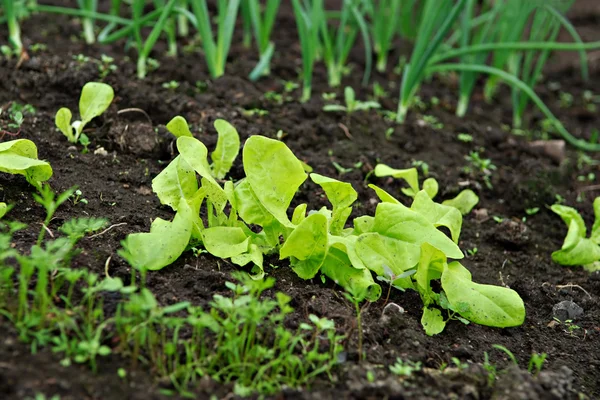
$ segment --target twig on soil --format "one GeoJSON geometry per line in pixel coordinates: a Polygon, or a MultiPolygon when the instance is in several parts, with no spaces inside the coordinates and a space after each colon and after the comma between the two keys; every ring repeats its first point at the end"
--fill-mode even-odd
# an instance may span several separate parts
{"type": "Polygon", "coordinates": [[[569,288],[576,288],[581,289],[591,300],[592,298],[592,297],[589,293],[589,292],[579,285],[573,284],[568,284],[564,285],[558,285],[554,286],[558,289],[569,288]]]}
{"type": "Polygon", "coordinates": [[[8,132],[10,131],[0,130],[0,140],[2,140],[3,139],[5,135],[13,136],[14,137],[18,136],[21,132],[21,129],[19,129],[16,133],[8,132]]]}
{"type": "Polygon", "coordinates": [[[19,69],[24,62],[29,60],[30,58],[30,57],[26,50],[23,48],[21,51],[21,53],[18,61],[15,67],[15,69],[19,69]]]}
{"type": "Polygon", "coordinates": [[[600,185],[589,185],[591,186],[587,186],[580,189],[580,192],[586,192],[591,191],[600,190],[600,185]]]}
{"type": "Polygon", "coordinates": [[[500,282],[503,287],[508,287],[504,281],[504,279],[501,271],[499,271],[499,276],[500,282]]]}
{"type": "Polygon", "coordinates": [[[46,230],[51,237],[54,238],[54,236],[51,230],[43,223],[42,222],[42,227],[46,230]]]}
{"type": "Polygon", "coordinates": [[[351,140],[353,140],[353,137],[350,132],[347,126],[341,123],[338,123],[338,125],[342,130],[347,138],[351,140]]]}
{"type": "Polygon", "coordinates": [[[120,226],[127,225],[127,223],[126,222],[122,222],[124,223],[115,224],[108,227],[108,228],[97,234],[89,236],[88,238],[94,238],[100,236],[104,234],[113,228],[120,226]]]}
{"type": "Polygon", "coordinates": [[[108,257],[105,263],[105,267],[104,270],[106,278],[108,278],[110,279],[111,277],[108,271],[109,271],[110,262],[112,257],[112,255],[108,257]]]}
{"type": "Polygon", "coordinates": [[[147,119],[150,124],[152,125],[152,121],[149,115],[143,110],[139,108],[127,108],[117,111],[118,116],[119,115],[124,113],[135,112],[142,113],[147,119]]]}

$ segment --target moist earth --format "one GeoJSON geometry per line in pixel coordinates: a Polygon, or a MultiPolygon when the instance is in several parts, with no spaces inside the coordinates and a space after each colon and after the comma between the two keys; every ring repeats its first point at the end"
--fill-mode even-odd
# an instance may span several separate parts
{"type": "MultiPolygon", "coordinates": [[[[577,176],[600,175],[599,165],[582,162],[582,155],[570,148],[533,146],[528,138],[511,134],[505,127],[512,119],[509,90],[502,89],[495,104],[485,104],[478,88],[465,118],[456,118],[457,76],[435,77],[422,88],[423,109],[413,109],[406,123],[397,126],[376,112],[358,112],[350,115],[324,112],[321,93],[335,91],[340,99],[347,84],[354,87],[360,100],[372,95],[372,87],[361,87],[363,53],[360,47],[351,53],[352,75],[346,76],[340,89],[328,88],[325,68],[316,67],[313,99],[301,105],[297,89],[281,104],[265,99],[265,91],[283,92],[283,80],[297,80],[301,57],[291,6],[283,2],[274,39],[279,50],[273,61],[270,75],[253,84],[246,78],[258,59],[255,50],[242,47],[240,36],[234,39],[225,77],[211,81],[201,53],[191,42],[176,60],[165,57],[161,43],[152,55],[160,61],[160,68],[141,81],[135,78],[135,53],[123,53],[124,44],[85,46],[80,38],[81,28],[76,21],[60,16],[34,15],[22,25],[25,44],[44,43],[48,49],[34,53],[17,69],[15,60],[0,60],[0,108],[15,102],[32,104],[38,112],[26,118],[19,137],[35,141],[41,158],[50,162],[55,172],[50,184],[58,192],[77,184],[88,204],[67,202],[57,212],[48,229],[54,230],[69,218],[88,216],[108,218],[114,227],[102,235],[80,241],[83,252],[74,259],[74,266],[104,273],[106,261],[111,276],[129,279],[131,267],[116,253],[128,233],[148,231],[154,217],[172,218],[172,214],[151,191],[151,181],[174,156],[173,139],[163,126],[178,114],[187,118],[196,137],[212,149],[216,142],[213,120],[223,117],[236,127],[243,140],[252,135],[283,136],[282,140],[318,173],[350,182],[360,195],[353,215],[374,214],[376,201],[367,184],[373,182],[402,199],[400,180],[374,178],[370,172],[379,161],[396,168],[409,168],[414,161],[423,161],[440,184],[439,200],[450,198],[466,187],[475,190],[481,199],[475,210],[464,218],[460,248],[475,250],[463,261],[476,282],[507,286],[517,291],[524,301],[528,315],[522,327],[499,329],[453,321],[437,337],[426,336],[420,324],[421,302],[417,293],[393,291],[388,302],[401,306],[384,308],[384,299],[362,306],[366,360],[358,363],[356,317],[352,306],[334,283],[299,279],[284,260],[266,259],[267,273],[277,279],[275,289],[290,294],[295,311],[289,323],[295,325],[312,313],[335,320],[340,331],[348,334],[343,361],[334,371],[332,382],[326,375],[304,390],[287,390],[273,398],[308,399],[349,398],[364,399],[565,399],[600,398],[600,272],[590,274],[579,267],[563,267],[552,262],[550,254],[560,247],[567,231],[561,219],[548,208],[561,196],[566,204],[578,207],[589,227],[593,223],[592,200],[600,194],[598,181],[578,181],[577,176]],[[79,53],[98,61],[103,53],[114,57],[118,70],[103,79],[115,89],[116,98],[109,110],[85,129],[92,142],[88,154],[69,144],[54,125],[54,114],[63,105],[76,110],[81,89],[86,82],[99,80],[98,64],[93,61],[82,64],[72,58],[79,53]],[[480,175],[464,172],[466,154],[477,149],[495,165],[488,188],[480,175]],[[553,323],[553,307],[568,300],[583,310],[572,322],[580,328],[570,332],[565,325],[553,323]],[[422,370],[402,379],[388,371],[397,358],[422,362],[422,370]],[[532,352],[549,354],[542,371],[534,376],[526,371],[532,352]],[[499,371],[496,382],[491,385],[483,365],[485,352],[499,371]],[[517,357],[519,368],[504,353],[492,347],[495,343],[506,347],[517,357]],[[469,144],[456,139],[459,132],[473,135],[469,144]],[[265,109],[269,114],[251,116],[244,110],[265,109]],[[161,84],[175,80],[181,85],[175,89],[165,89],[161,84]],[[529,216],[525,210],[538,207],[540,212],[529,216]],[[342,174],[333,162],[346,169],[342,174]],[[425,116],[436,117],[438,125],[425,116]]],[[[149,399],[176,398],[159,394],[166,383],[154,381],[149,370],[140,367],[129,371],[126,379],[118,378],[116,370],[129,364],[115,355],[101,359],[95,375],[85,365],[59,366],[60,356],[44,348],[33,355],[4,318],[0,320],[0,399],[23,399],[41,393],[67,399],[149,399]]],[[[584,107],[583,90],[600,93],[600,52],[590,53],[590,81],[582,81],[576,56],[559,54],[551,60],[537,91],[570,131],[585,138],[600,122],[600,116],[584,107]],[[558,90],[573,94],[573,106],[561,107],[558,90]]],[[[237,267],[206,254],[195,256],[188,252],[172,265],[148,275],[148,286],[163,306],[184,300],[203,306],[217,293],[227,294],[225,283],[237,267]]],[[[44,217],[43,209],[32,200],[32,189],[23,178],[1,174],[0,179],[1,201],[16,205],[8,216],[30,226],[13,237],[15,246],[23,251],[33,244],[44,217]]],[[[586,41],[600,39],[600,10],[593,1],[577,1],[571,19],[586,41]]],[[[380,100],[384,109],[395,110],[399,79],[391,64],[387,72],[373,77],[391,95],[380,100]]],[[[232,398],[232,387],[202,379],[191,391],[201,398],[232,398]]],[[[305,202],[313,209],[328,205],[319,186],[307,181],[293,202],[305,202]]],[[[529,127],[539,129],[542,114],[531,110],[525,120],[529,127]]],[[[390,61],[410,52],[408,44],[398,42],[390,61]]],[[[230,173],[233,179],[244,177],[240,159],[230,173]]],[[[73,6],[75,2],[53,2],[73,6]]]]}

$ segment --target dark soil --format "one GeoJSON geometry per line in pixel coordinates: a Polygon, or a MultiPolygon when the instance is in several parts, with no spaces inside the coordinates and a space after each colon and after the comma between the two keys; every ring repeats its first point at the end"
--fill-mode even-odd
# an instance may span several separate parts
{"type": "MultiPolygon", "coordinates": [[[[590,227],[593,221],[592,200],[600,194],[599,182],[579,182],[577,176],[600,173],[599,166],[576,166],[579,154],[568,147],[563,162],[549,153],[532,147],[526,139],[507,133],[501,126],[512,121],[508,91],[502,92],[499,104],[485,104],[478,89],[466,119],[454,117],[457,94],[455,78],[435,79],[423,88],[422,97],[427,104],[434,95],[440,103],[423,111],[414,110],[405,125],[396,126],[374,112],[361,112],[350,116],[323,112],[321,93],[328,91],[325,68],[317,67],[312,100],[304,105],[294,101],[278,105],[264,99],[266,90],[282,91],[282,80],[296,79],[300,64],[300,51],[290,6],[283,2],[275,39],[278,51],[269,77],[252,84],[246,77],[256,63],[256,53],[241,46],[241,40],[234,41],[226,76],[211,82],[201,54],[197,50],[173,60],[155,53],[162,66],[143,81],[135,79],[135,63],[123,57],[123,42],[112,46],[86,46],[78,37],[81,27],[69,18],[35,15],[22,26],[26,44],[43,43],[48,46],[16,70],[14,61],[0,60],[0,108],[14,101],[35,105],[37,114],[27,116],[20,136],[36,142],[41,158],[50,162],[55,172],[50,185],[59,192],[77,184],[89,204],[62,205],[49,228],[54,231],[64,220],[79,216],[107,217],[117,226],[99,237],[82,239],[83,252],[74,263],[102,274],[108,257],[110,275],[128,279],[131,269],[116,253],[128,233],[147,231],[154,217],[172,217],[151,191],[151,181],[173,156],[172,140],[163,127],[173,116],[182,115],[193,125],[194,134],[210,148],[217,142],[212,122],[223,117],[237,128],[243,140],[256,133],[274,137],[279,129],[285,133],[284,142],[318,173],[338,178],[333,161],[352,170],[339,178],[352,183],[360,198],[354,214],[374,213],[373,193],[366,186],[365,177],[379,161],[399,169],[409,167],[414,159],[424,161],[440,184],[439,200],[452,197],[467,186],[477,192],[481,200],[476,210],[465,218],[460,245],[463,250],[477,248],[476,254],[463,260],[476,282],[510,286],[523,297],[528,315],[523,326],[504,330],[452,322],[441,335],[427,337],[420,325],[421,303],[417,293],[392,292],[390,301],[404,307],[404,314],[382,315],[383,300],[363,306],[366,362],[357,364],[355,313],[333,282],[299,280],[283,261],[269,260],[280,268],[266,271],[277,279],[276,289],[292,295],[296,319],[304,319],[310,313],[335,319],[341,331],[351,335],[346,344],[347,360],[335,371],[333,383],[324,378],[302,392],[290,391],[277,398],[552,399],[600,398],[600,274],[554,264],[549,254],[561,246],[567,227],[548,208],[559,194],[580,210],[590,227]],[[54,125],[54,113],[63,105],[75,110],[82,85],[99,77],[96,63],[81,65],[71,57],[81,53],[98,60],[103,53],[114,56],[119,69],[104,80],[115,88],[116,98],[108,112],[89,127],[90,153],[81,154],[81,146],[71,147],[54,125]],[[463,173],[467,153],[480,147],[496,166],[489,190],[479,177],[463,173]],[[563,326],[552,326],[554,304],[570,299],[583,308],[584,314],[573,322],[581,328],[569,334],[563,326]],[[425,368],[404,380],[390,373],[388,367],[398,358],[422,362],[425,368]],[[535,377],[525,371],[532,352],[549,354],[543,371],[535,377]],[[489,386],[482,364],[485,351],[501,372],[495,385],[489,386]],[[497,343],[513,351],[522,369],[513,366],[505,354],[491,347],[497,343]],[[456,356],[466,368],[449,368],[442,374],[439,367],[456,356]],[[423,122],[422,115],[434,115],[444,126],[436,130],[423,122]],[[270,113],[262,117],[246,117],[243,109],[264,108],[270,113]],[[455,137],[462,132],[473,134],[473,143],[462,143],[455,137]],[[176,90],[163,89],[162,84],[175,79],[181,84],[176,90]],[[524,210],[537,206],[541,211],[529,217],[524,210]],[[137,111],[119,112],[130,107],[143,110],[150,118],[137,111]],[[384,133],[392,126],[394,133],[388,141],[384,133]],[[209,82],[205,90],[198,89],[197,82],[209,82]],[[102,146],[108,155],[93,153],[102,146]],[[375,379],[367,380],[367,371],[373,371],[375,379]],[[498,224],[492,216],[505,218],[498,224]]],[[[160,399],[159,386],[145,369],[130,371],[126,380],[117,377],[117,368],[129,365],[117,357],[102,359],[95,375],[85,366],[60,367],[58,356],[45,349],[32,356],[28,346],[19,342],[6,320],[0,319],[0,399],[22,399],[42,393],[68,399],[160,399]]],[[[599,113],[586,111],[582,98],[584,89],[600,94],[600,53],[590,53],[590,82],[582,82],[574,55],[552,59],[539,92],[572,133],[585,137],[600,124],[599,113]],[[548,90],[548,82],[560,82],[561,90],[573,94],[574,105],[561,109],[557,90],[548,90]]],[[[175,264],[148,276],[148,286],[163,305],[185,300],[201,305],[220,292],[234,267],[210,256],[185,253],[175,264]]],[[[26,250],[34,241],[44,216],[42,208],[32,200],[32,189],[21,177],[0,175],[1,200],[16,205],[8,216],[31,226],[15,236],[15,246],[26,250]]],[[[577,1],[572,20],[586,40],[600,40],[600,10],[593,1],[577,1]]],[[[395,110],[399,79],[391,70],[374,77],[391,95],[382,101],[384,108],[395,110]]],[[[371,88],[360,88],[362,54],[359,48],[353,53],[354,71],[342,84],[354,86],[362,100],[372,93],[371,88]]],[[[307,182],[296,199],[315,209],[327,204],[316,186],[307,182]]],[[[204,381],[194,390],[200,398],[229,396],[230,388],[204,381]]],[[[399,195],[400,181],[371,178],[367,180],[399,195]]],[[[534,128],[542,118],[540,114],[532,110],[525,120],[534,128]]],[[[241,161],[232,170],[233,179],[242,177],[241,161]]]]}

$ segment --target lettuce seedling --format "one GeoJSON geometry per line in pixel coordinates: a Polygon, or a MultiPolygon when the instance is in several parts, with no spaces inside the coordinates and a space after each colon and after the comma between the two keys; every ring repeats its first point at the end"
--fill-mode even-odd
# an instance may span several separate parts
{"type": "Polygon", "coordinates": [[[93,119],[103,114],[111,103],[114,97],[114,92],[111,86],[104,83],[96,82],[89,82],[84,85],[82,90],[79,102],[79,109],[81,120],[71,122],[72,118],[72,113],[69,109],[64,107],[58,110],[55,117],[55,124],[71,143],[77,143],[82,133],[85,126],[93,119]]]}
{"type": "Polygon", "coordinates": [[[344,91],[345,102],[346,104],[345,106],[336,104],[329,104],[324,106],[322,110],[329,112],[345,112],[349,114],[357,111],[361,111],[380,108],[381,106],[378,102],[374,101],[361,101],[356,99],[354,89],[351,87],[347,86],[344,91]]]}
{"type": "Polygon", "coordinates": [[[32,141],[24,139],[20,139],[1,143],[0,144],[0,172],[23,175],[27,180],[31,184],[37,188],[41,188],[41,183],[48,180],[52,175],[52,169],[49,163],[38,159],[37,147],[32,141]]]}
{"type": "Polygon", "coordinates": [[[381,287],[373,280],[373,273],[380,277],[394,277],[393,286],[403,290],[410,289],[418,291],[424,303],[422,323],[428,334],[440,333],[450,318],[501,327],[514,326],[522,323],[525,313],[523,303],[517,293],[507,288],[475,284],[467,269],[449,259],[458,260],[465,257],[458,245],[463,216],[457,207],[436,203],[427,191],[419,190],[416,170],[392,171],[394,175],[405,177],[414,191],[412,207],[406,207],[383,190],[371,185],[380,199],[374,216],[362,216],[354,219],[351,227],[346,226],[358,193],[349,184],[314,173],[310,173],[311,180],[322,188],[332,207],[308,211],[305,203],[289,209],[294,197],[308,176],[302,163],[283,142],[260,136],[249,137],[243,149],[243,165],[246,177],[236,183],[228,182],[223,186],[213,178],[218,157],[213,156],[213,167],[208,164],[206,147],[192,136],[182,118],[171,122],[168,127],[177,137],[177,147],[180,154],[153,182],[153,187],[163,204],[171,206],[177,213],[173,222],[158,220],[153,223],[151,233],[132,234],[125,240],[122,255],[136,267],[156,269],[172,263],[187,246],[202,244],[208,253],[221,258],[229,258],[237,265],[253,264],[256,275],[263,276],[263,255],[278,254],[280,259],[289,259],[291,267],[300,278],[310,279],[322,273],[343,287],[355,301],[376,300],[381,296],[381,287]],[[199,217],[202,204],[206,206],[205,220],[199,217]],[[194,173],[202,176],[199,187],[194,173]],[[442,231],[441,226],[449,230],[450,238],[442,231]],[[441,282],[432,286],[432,280],[441,282]]]}
{"type": "Polygon", "coordinates": [[[585,269],[591,272],[593,271],[600,270],[600,237],[600,196],[594,200],[593,206],[595,217],[595,221],[589,238],[587,238],[587,231],[584,220],[578,212],[573,208],[557,204],[552,206],[550,209],[561,217],[568,227],[568,231],[561,249],[552,253],[552,259],[557,263],[563,265],[583,265],[585,269]]]}

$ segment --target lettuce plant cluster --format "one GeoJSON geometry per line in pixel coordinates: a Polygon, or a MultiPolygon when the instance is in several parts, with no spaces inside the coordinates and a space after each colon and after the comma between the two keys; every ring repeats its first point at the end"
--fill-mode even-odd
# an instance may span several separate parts
{"type": "Polygon", "coordinates": [[[140,270],[158,270],[174,262],[188,248],[201,246],[211,254],[241,266],[251,264],[257,277],[264,275],[264,255],[278,254],[280,259],[288,259],[293,270],[301,279],[310,279],[321,274],[333,280],[358,300],[376,301],[383,291],[373,278],[373,273],[383,278],[393,276],[393,286],[402,290],[410,289],[418,291],[424,303],[422,323],[427,333],[432,335],[441,332],[450,318],[496,327],[510,327],[522,324],[525,316],[523,301],[516,292],[508,288],[474,283],[468,270],[459,262],[464,256],[458,245],[463,216],[457,207],[432,201],[432,194],[418,188],[418,181],[411,179],[411,187],[414,198],[411,206],[407,207],[378,187],[371,185],[380,200],[374,216],[361,216],[348,223],[357,194],[350,184],[315,173],[307,174],[304,165],[283,142],[256,135],[246,140],[242,154],[245,177],[237,182],[228,181],[220,182],[227,174],[238,155],[240,144],[239,136],[234,127],[224,120],[217,120],[214,124],[219,136],[215,151],[210,154],[211,164],[206,146],[192,135],[184,118],[176,117],[166,126],[176,137],[179,154],[153,181],[153,189],[162,203],[171,207],[176,213],[172,222],[157,218],[152,224],[150,232],[130,234],[124,241],[120,254],[140,270]],[[332,206],[308,211],[306,203],[290,208],[293,198],[308,178],[322,188],[332,206]],[[441,281],[441,290],[433,288],[432,281],[441,281]],[[449,230],[450,238],[442,231],[442,227],[449,230]]]}

